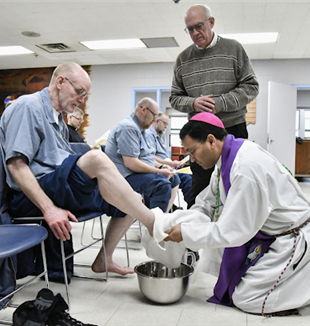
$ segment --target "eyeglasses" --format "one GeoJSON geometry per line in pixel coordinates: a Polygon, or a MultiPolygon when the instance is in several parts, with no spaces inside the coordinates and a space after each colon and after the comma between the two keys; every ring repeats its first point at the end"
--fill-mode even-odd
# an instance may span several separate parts
{"type": "Polygon", "coordinates": [[[63,78],[68,81],[75,89],[77,94],[81,97],[85,98],[86,97],[88,93],[81,87],[71,81],[66,77],[63,78]]]}
{"type": "Polygon", "coordinates": [[[85,121],[81,118],[77,118],[76,116],[72,115],[72,117],[73,117],[81,123],[82,123],[85,121]]]}
{"type": "Polygon", "coordinates": [[[202,140],[197,144],[189,151],[187,149],[187,153],[192,156],[193,156],[196,150],[201,143],[205,141],[203,140],[202,140]]]}
{"type": "Polygon", "coordinates": [[[159,119],[159,121],[160,121],[165,125],[163,126],[168,127],[169,123],[162,121],[164,120],[159,119]]]}
{"type": "Polygon", "coordinates": [[[195,29],[198,32],[202,30],[203,26],[205,25],[207,21],[209,21],[211,17],[209,18],[203,23],[204,22],[199,22],[199,23],[193,26],[186,27],[184,30],[187,34],[193,34],[195,29]]]}
{"type": "MultiPolygon", "coordinates": [[[[152,114],[154,118],[158,115],[156,114],[151,110],[147,107],[145,108],[152,114]]],[[[141,106],[141,108],[142,108],[142,107],[141,106]]]]}

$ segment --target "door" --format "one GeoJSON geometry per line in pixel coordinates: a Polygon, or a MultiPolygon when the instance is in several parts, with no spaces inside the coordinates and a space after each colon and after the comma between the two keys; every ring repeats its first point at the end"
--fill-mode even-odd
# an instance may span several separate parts
{"type": "Polygon", "coordinates": [[[295,174],[295,124],[297,100],[297,91],[296,87],[273,82],[268,82],[268,108],[267,131],[267,151],[271,153],[274,156],[291,171],[294,176],[295,174]]]}

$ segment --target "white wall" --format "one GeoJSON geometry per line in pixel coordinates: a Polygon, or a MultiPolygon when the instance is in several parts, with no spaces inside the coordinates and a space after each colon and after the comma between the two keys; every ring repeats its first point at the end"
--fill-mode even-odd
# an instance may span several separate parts
{"type": "MultiPolygon", "coordinates": [[[[90,125],[86,130],[86,138],[89,144],[93,144],[106,130],[111,129],[121,120],[129,115],[131,111],[132,95],[132,88],[139,87],[166,87],[171,85],[173,69],[173,63],[157,63],[155,64],[106,65],[92,66],[91,71],[92,87],[88,102],[88,112],[90,119],[90,125]]],[[[258,143],[266,149],[267,120],[268,86],[268,81],[273,81],[286,84],[310,84],[310,59],[302,60],[257,60],[252,63],[260,84],[260,93],[257,98],[256,125],[249,125],[249,139],[258,143]]],[[[283,119],[285,119],[285,112],[283,112],[283,119]]]]}
{"type": "Polygon", "coordinates": [[[93,144],[97,138],[98,138],[108,130],[113,128],[118,122],[126,117],[131,113],[132,97],[132,88],[145,87],[151,87],[170,86],[172,79],[173,63],[157,63],[155,64],[140,64],[118,65],[104,65],[92,66],[91,71],[91,77],[92,83],[90,95],[87,104],[88,108],[89,120],[90,126],[86,128],[86,139],[89,144],[93,144]]]}

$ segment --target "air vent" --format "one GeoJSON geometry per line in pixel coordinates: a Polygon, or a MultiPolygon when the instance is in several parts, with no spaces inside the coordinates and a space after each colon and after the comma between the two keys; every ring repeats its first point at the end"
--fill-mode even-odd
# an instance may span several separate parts
{"type": "Polygon", "coordinates": [[[52,44],[47,44],[35,45],[38,47],[50,53],[68,52],[76,52],[75,50],[66,45],[62,43],[50,43],[52,44]]]}

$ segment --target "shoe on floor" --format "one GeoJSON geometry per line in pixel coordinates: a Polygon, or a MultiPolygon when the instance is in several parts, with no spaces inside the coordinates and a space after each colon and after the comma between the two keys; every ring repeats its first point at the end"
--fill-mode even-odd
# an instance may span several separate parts
{"type": "Polygon", "coordinates": [[[57,313],[52,316],[49,316],[47,323],[48,326],[96,326],[98,325],[89,324],[85,324],[82,322],[77,320],[70,316],[70,314],[64,311],[62,311],[57,313]]]}

